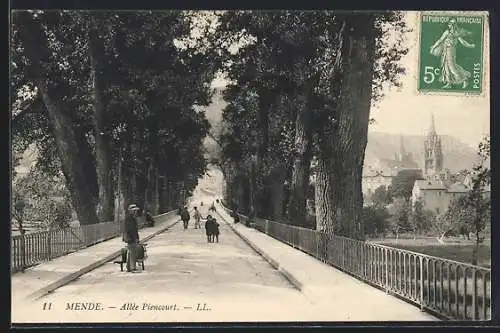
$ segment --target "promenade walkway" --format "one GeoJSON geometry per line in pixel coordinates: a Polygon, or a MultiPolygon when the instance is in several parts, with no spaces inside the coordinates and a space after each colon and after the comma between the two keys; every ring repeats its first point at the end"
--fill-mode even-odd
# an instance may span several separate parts
{"type": "MultiPolygon", "coordinates": [[[[192,222],[188,230],[183,230],[176,215],[166,216],[154,227],[141,230],[141,239],[157,235],[148,241],[148,257],[145,270],[140,274],[128,274],[111,262],[123,246],[120,237],[104,242],[80,251],[31,268],[24,273],[15,274],[12,279],[12,319],[13,323],[32,322],[212,322],[259,321],[437,321],[434,317],[403,301],[393,297],[264,234],[240,224],[235,225],[219,205],[216,215],[221,224],[220,244],[207,244],[204,230],[193,229],[192,222]],[[91,302],[102,307],[102,311],[73,311],[75,302],[91,302]],[[50,311],[43,311],[43,303],[53,305],[50,311]],[[31,301],[26,296],[39,297],[31,301]]],[[[215,198],[206,194],[193,197],[191,206],[212,202],[215,198]]],[[[204,204],[201,210],[206,217],[208,204],[204,204]]]]}
{"type": "MultiPolygon", "coordinates": [[[[54,287],[64,284],[76,277],[86,273],[117,257],[120,251],[124,246],[121,235],[119,236],[64,256],[56,258],[50,261],[43,262],[26,270],[12,275],[11,284],[11,293],[13,306],[19,302],[24,303],[26,298],[36,298],[43,295],[54,287]]],[[[156,222],[155,226],[139,230],[139,235],[141,240],[146,240],[152,236],[162,232],[170,227],[180,219],[173,212],[161,215],[155,218],[156,222]]]]}

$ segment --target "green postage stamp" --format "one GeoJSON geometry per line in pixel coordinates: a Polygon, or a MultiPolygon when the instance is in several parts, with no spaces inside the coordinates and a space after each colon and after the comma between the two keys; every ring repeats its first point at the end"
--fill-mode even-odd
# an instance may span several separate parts
{"type": "Polygon", "coordinates": [[[427,14],[423,12],[419,15],[420,31],[420,43],[418,87],[419,92],[449,92],[469,94],[480,94],[483,90],[483,81],[484,61],[483,57],[485,16],[481,15],[457,14],[453,13],[427,14]]]}

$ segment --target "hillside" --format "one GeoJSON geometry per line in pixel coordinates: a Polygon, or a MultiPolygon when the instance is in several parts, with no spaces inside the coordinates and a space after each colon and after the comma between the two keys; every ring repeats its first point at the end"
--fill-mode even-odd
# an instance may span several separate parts
{"type": "MultiPolygon", "coordinates": [[[[441,136],[444,159],[443,162],[444,168],[448,168],[453,172],[471,168],[477,157],[476,150],[455,137],[446,135],[441,136]]],[[[369,132],[368,137],[368,142],[365,157],[365,166],[381,164],[383,168],[388,167],[380,160],[389,159],[393,159],[395,154],[400,150],[400,135],[376,132],[369,132]]],[[[212,126],[211,132],[214,134],[218,133],[220,124],[222,117],[222,110],[227,104],[222,97],[222,89],[218,88],[215,92],[212,102],[209,106],[203,108],[207,118],[212,126]]],[[[412,154],[413,159],[421,169],[424,165],[424,147],[425,135],[403,135],[405,151],[412,154]]],[[[205,146],[208,151],[217,151],[217,144],[210,138],[205,139],[205,146]]]]}
{"type": "MultiPolygon", "coordinates": [[[[441,136],[444,159],[444,168],[448,168],[453,172],[471,168],[474,162],[477,157],[476,150],[453,136],[445,135],[441,136]]],[[[395,153],[399,152],[400,146],[400,135],[376,132],[369,132],[368,139],[368,143],[365,156],[365,165],[375,165],[381,162],[381,160],[394,158],[395,153]]],[[[212,126],[212,133],[217,134],[222,116],[222,110],[227,104],[222,97],[222,91],[219,87],[215,93],[211,104],[207,107],[203,108],[207,118],[210,122],[212,126]]],[[[405,151],[411,153],[414,160],[421,169],[424,163],[424,147],[425,135],[403,135],[405,151]]],[[[205,141],[205,147],[211,151],[215,149],[216,143],[208,137],[205,141]]]]}
{"type": "MultiPolygon", "coordinates": [[[[443,154],[443,160],[444,168],[448,168],[453,172],[471,168],[477,157],[475,149],[464,143],[455,137],[446,135],[442,135],[441,138],[443,154]]],[[[368,136],[368,142],[365,155],[365,166],[374,165],[380,163],[380,160],[394,158],[395,153],[399,152],[400,146],[400,135],[376,132],[370,132],[368,136]]],[[[403,135],[404,145],[405,151],[411,153],[414,161],[418,164],[421,169],[424,165],[424,147],[425,135],[403,135]]]]}

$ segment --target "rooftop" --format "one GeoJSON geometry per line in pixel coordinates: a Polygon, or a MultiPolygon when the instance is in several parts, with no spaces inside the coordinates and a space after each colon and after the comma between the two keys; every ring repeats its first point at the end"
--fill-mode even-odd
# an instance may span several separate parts
{"type": "Polygon", "coordinates": [[[451,184],[448,188],[448,192],[455,193],[465,193],[469,191],[469,188],[462,183],[458,182],[451,184]]]}
{"type": "Polygon", "coordinates": [[[445,190],[447,189],[443,182],[438,180],[416,180],[414,186],[418,186],[421,190],[445,190]]]}
{"type": "Polygon", "coordinates": [[[394,177],[394,174],[390,172],[385,173],[384,171],[380,171],[368,170],[363,172],[363,177],[379,177],[377,176],[386,177],[394,177]]]}

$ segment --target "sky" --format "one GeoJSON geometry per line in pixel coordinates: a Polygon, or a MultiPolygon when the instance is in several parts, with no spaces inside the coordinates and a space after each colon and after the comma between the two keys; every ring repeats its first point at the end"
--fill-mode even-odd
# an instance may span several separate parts
{"type": "MultiPolygon", "coordinates": [[[[423,135],[427,134],[430,124],[431,115],[434,114],[436,129],[439,135],[451,135],[474,148],[476,148],[484,135],[489,135],[490,129],[489,77],[487,72],[484,82],[485,90],[482,96],[460,96],[418,95],[416,87],[417,83],[418,59],[418,37],[417,12],[407,12],[405,16],[409,28],[413,30],[407,34],[407,45],[410,51],[401,61],[401,65],[406,68],[406,74],[401,78],[402,88],[387,88],[383,91],[385,96],[371,112],[371,116],[375,119],[375,123],[370,125],[369,131],[408,135],[423,135]]],[[[484,51],[485,57],[485,68],[489,68],[489,48],[484,51]]],[[[219,87],[225,85],[224,80],[217,80],[212,84],[219,87]]],[[[485,26],[486,42],[489,36],[487,26],[485,26]]],[[[485,42],[485,48],[489,47],[485,42]]]]}

